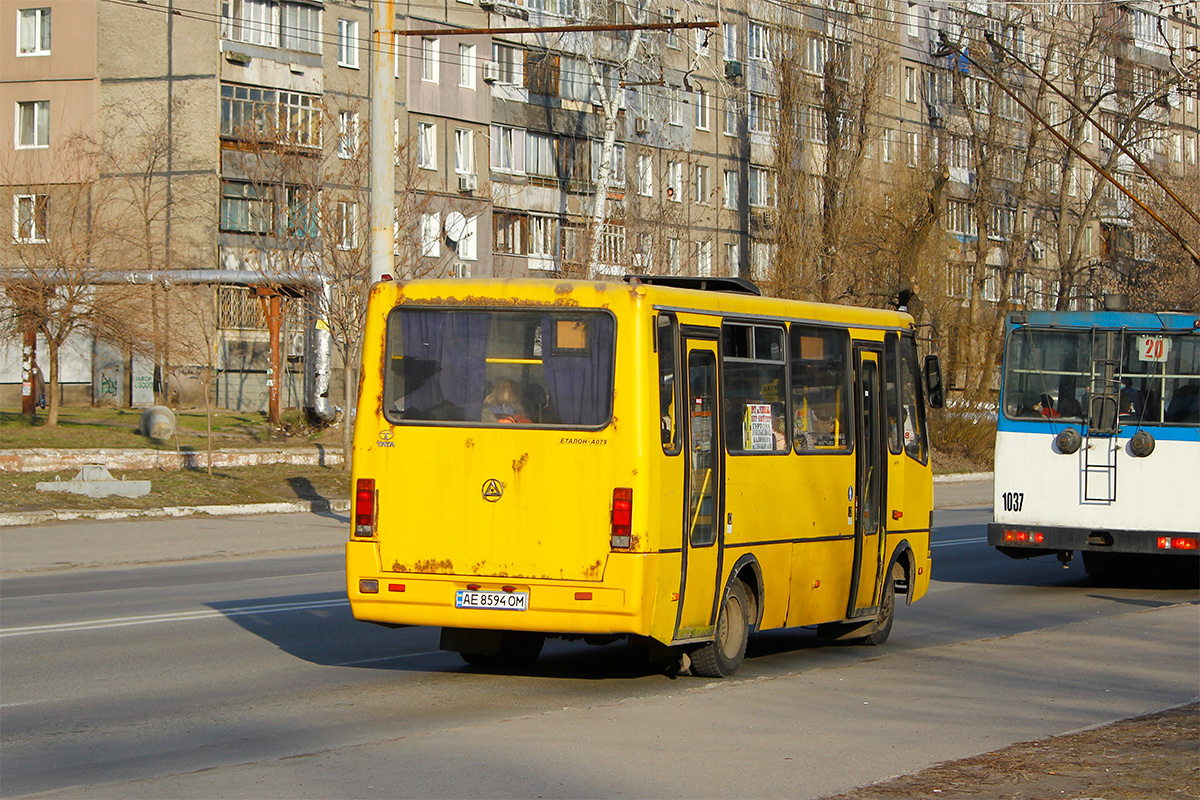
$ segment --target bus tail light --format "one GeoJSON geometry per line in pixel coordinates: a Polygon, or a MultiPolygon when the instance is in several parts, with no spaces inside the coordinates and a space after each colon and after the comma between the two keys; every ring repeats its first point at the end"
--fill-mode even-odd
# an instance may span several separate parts
{"type": "Polygon", "coordinates": [[[1044,541],[1044,534],[1039,531],[1028,531],[1005,529],[1003,532],[1003,540],[1005,543],[1026,544],[1042,544],[1044,541]]]}
{"type": "Polygon", "coordinates": [[[632,512],[632,488],[620,487],[613,490],[611,518],[611,549],[629,549],[632,544],[631,532],[632,512]]]}
{"type": "Polygon", "coordinates": [[[1188,550],[1193,551],[1200,550],[1200,539],[1187,537],[1159,537],[1157,540],[1157,548],[1161,550],[1188,550]]]}
{"type": "Polygon", "coordinates": [[[376,496],[374,479],[361,478],[356,481],[354,512],[355,523],[354,530],[354,535],[358,537],[369,537],[374,535],[376,496]]]}

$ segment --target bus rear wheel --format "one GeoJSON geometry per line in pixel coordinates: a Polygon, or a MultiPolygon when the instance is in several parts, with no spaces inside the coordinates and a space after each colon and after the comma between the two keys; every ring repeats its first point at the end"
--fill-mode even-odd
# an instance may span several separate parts
{"type": "Polygon", "coordinates": [[[691,653],[691,671],[693,675],[705,677],[722,678],[733,675],[744,659],[750,626],[749,611],[750,605],[745,585],[740,581],[735,580],[726,593],[718,617],[714,640],[691,653]]]}

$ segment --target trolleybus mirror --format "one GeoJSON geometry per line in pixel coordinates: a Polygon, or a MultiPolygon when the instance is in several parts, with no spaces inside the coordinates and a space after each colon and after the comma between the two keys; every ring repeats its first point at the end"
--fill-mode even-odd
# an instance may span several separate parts
{"type": "Polygon", "coordinates": [[[939,359],[937,355],[931,354],[924,358],[924,378],[927,403],[932,408],[942,408],[944,404],[944,393],[939,359]]]}

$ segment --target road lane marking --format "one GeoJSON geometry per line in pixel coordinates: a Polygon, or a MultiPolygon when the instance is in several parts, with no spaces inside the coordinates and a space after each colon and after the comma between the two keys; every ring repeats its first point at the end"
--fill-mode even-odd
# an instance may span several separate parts
{"type": "Polygon", "coordinates": [[[247,615],[289,612],[348,606],[349,602],[345,599],[324,600],[243,606],[220,610],[213,609],[187,612],[175,612],[163,614],[53,624],[4,629],[0,629],[0,638],[47,633],[86,631],[110,628],[233,617],[247,615]]]}
{"type": "Polygon", "coordinates": [[[974,538],[961,539],[935,542],[931,542],[931,547],[942,547],[957,546],[969,544],[987,543],[986,537],[976,537],[974,538]]]}
{"type": "Polygon", "coordinates": [[[415,653],[408,653],[365,659],[334,663],[330,665],[340,667],[361,665],[366,664],[387,661],[436,655],[446,655],[446,651],[439,650],[437,651],[431,651],[415,653]]]}

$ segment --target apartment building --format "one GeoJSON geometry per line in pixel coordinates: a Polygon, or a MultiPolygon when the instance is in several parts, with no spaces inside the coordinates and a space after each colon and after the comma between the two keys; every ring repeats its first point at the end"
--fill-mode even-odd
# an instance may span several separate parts
{"type": "MultiPolygon", "coordinates": [[[[1066,292],[1084,305],[1154,251],[1129,201],[1038,127],[1034,111],[1096,163],[1108,165],[1136,191],[1161,200],[1138,166],[1071,105],[1007,59],[997,77],[1031,105],[1029,111],[983,73],[992,63],[983,31],[1053,79],[1170,186],[1199,186],[1195,4],[1049,2],[1036,4],[827,0],[794,6],[747,0],[724,4],[667,0],[641,5],[560,0],[454,0],[438,6],[398,2],[394,36],[395,276],[613,276],[631,272],[739,275],[777,286],[779,266],[795,255],[825,299],[878,304],[913,275],[854,280],[846,228],[876,229],[885,247],[889,203],[913,200],[912,174],[942,175],[928,199],[938,214],[936,268],[921,274],[926,314],[943,339],[968,339],[982,312],[1054,304],[1066,292]],[[583,24],[606,30],[545,30],[583,24]]],[[[378,28],[369,0],[0,0],[0,56],[2,181],[12,198],[13,232],[2,270],[53,242],[72,185],[145,172],[154,187],[139,259],[111,260],[113,267],[214,283],[221,340],[217,402],[235,408],[262,408],[271,378],[271,339],[278,338],[285,405],[304,404],[300,372],[311,347],[303,299],[361,286],[369,255],[369,88],[378,28]],[[122,142],[132,145],[108,163],[76,158],[78,141],[122,142]],[[281,332],[273,333],[264,286],[280,297],[281,332]]],[[[96,399],[96,346],[83,342],[62,369],[78,400],[96,399]]],[[[10,345],[0,366],[5,404],[20,387],[19,353],[10,345]]],[[[148,369],[143,356],[120,360],[122,386],[148,369]]],[[[156,314],[170,306],[170,290],[163,290],[156,314]]]]}

